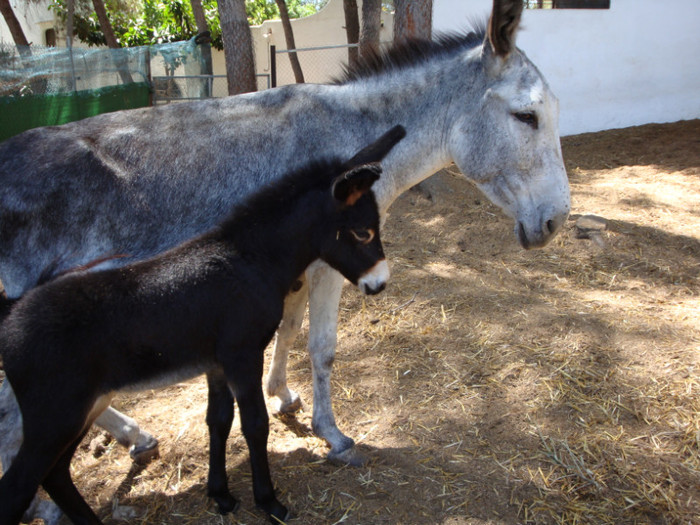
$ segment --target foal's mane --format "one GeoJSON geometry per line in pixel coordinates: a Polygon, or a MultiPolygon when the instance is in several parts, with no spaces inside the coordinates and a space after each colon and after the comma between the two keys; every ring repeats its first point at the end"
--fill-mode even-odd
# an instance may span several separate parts
{"type": "Polygon", "coordinates": [[[420,39],[409,39],[393,44],[384,51],[376,51],[360,57],[355,65],[347,65],[344,69],[344,74],[333,82],[333,84],[344,84],[377,76],[383,73],[401,70],[425,63],[437,58],[475,47],[483,42],[486,34],[486,23],[481,22],[473,24],[473,30],[467,33],[447,33],[439,35],[432,40],[420,39]]]}
{"type": "Polygon", "coordinates": [[[330,158],[313,162],[277,180],[273,181],[262,189],[254,193],[242,203],[236,204],[230,214],[221,224],[221,228],[225,229],[233,223],[238,223],[236,227],[240,227],[241,223],[246,224],[249,219],[267,215],[273,215],[279,212],[280,208],[294,202],[300,196],[314,190],[327,191],[330,197],[331,184],[335,177],[340,176],[345,165],[340,159],[330,158]]]}

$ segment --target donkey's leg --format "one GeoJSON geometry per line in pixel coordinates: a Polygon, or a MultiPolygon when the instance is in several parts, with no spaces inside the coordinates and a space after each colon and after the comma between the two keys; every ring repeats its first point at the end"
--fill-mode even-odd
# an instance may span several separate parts
{"type": "Polygon", "coordinates": [[[210,440],[210,461],[208,483],[208,495],[216,501],[220,513],[224,514],[237,511],[239,503],[229,491],[226,470],[226,444],[234,417],[234,399],[225,377],[221,371],[214,371],[207,374],[208,388],[208,403],[206,421],[209,428],[210,440]]]}
{"type": "MultiPolygon", "coordinates": [[[[0,387],[0,466],[7,472],[19,450],[23,439],[22,422],[21,413],[9,381],[6,379],[0,387]]],[[[35,496],[22,518],[23,522],[29,523],[35,519],[42,519],[46,525],[57,525],[62,515],[60,509],[52,502],[35,496]]]]}
{"type": "Polygon", "coordinates": [[[153,436],[139,428],[136,421],[109,406],[95,421],[96,424],[104,429],[113,436],[122,445],[128,448],[131,456],[137,463],[144,464],[158,455],[158,442],[153,436]]]}
{"type": "Polygon", "coordinates": [[[289,351],[297,335],[302,322],[308,300],[308,288],[305,276],[301,277],[298,286],[289,293],[285,299],[283,319],[277,331],[272,359],[266,381],[266,390],[269,396],[276,396],[279,402],[278,409],[279,413],[293,413],[301,409],[301,400],[298,394],[288,388],[286,371],[289,351]]]}
{"type": "Polygon", "coordinates": [[[309,350],[311,358],[313,374],[313,407],[312,426],[315,434],[329,442],[331,449],[328,455],[329,460],[359,466],[366,461],[354,448],[354,441],[339,430],[335,422],[331,401],[331,388],[330,379],[337,341],[337,323],[338,307],[343,284],[343,277],[323,262],[315,262],[307,270],[307,277],[309,281],[309,350]]]}
{"type": "Polygon", "coordinates": [[[234,389],[236,401],[238,402],[241,420],[241,427],[248,446],[252,473],[254,498],[257,506],[269,514],[272,522],[286,521],[289,517],[287,509],[277,500],[271,478],[267,453],[267,443],[269,432],[269,421],[262,389],[262,358],[263,349],[241,349],[252,357],[248,361],[248,366],[244,366],[240,363],[226,368],[226,375],[234,389]]]}

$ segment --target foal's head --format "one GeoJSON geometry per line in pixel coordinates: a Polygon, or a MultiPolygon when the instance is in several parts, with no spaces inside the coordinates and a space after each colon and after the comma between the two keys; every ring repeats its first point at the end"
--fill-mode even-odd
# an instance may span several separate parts
{"type": "Polygon", "coordinates": [[[332,192],[334,203],[334,210],[331,215],[333,221],[326,226],[327,236],[322,248],[321,258],[362,290],[366,294],[376,294],[384,289],[389,276],[389,270],[384,255],[379,232],[380,218],[377,204],[371,188],[375,181],[379,179],[381,168],[378,164],[405,135],[405,128],[396,126],[359,152],[342,167],[343,172],[333,181],[332,192]]]}
{"type": "Polygon", "coordinates": [[[332,192],[335,203],[334,221],[327,229],[328,235],[322,249],[321,258],[332,267],[340,272],[365,294],[376,294],[384,289],[389,276],[389,270],[384,255],[379,232],[380,219],[377,204],[371,186],[379,177],[381,170],[378,164],[366,164],[350,170],[337,177],[333,183],[332,192]]]}

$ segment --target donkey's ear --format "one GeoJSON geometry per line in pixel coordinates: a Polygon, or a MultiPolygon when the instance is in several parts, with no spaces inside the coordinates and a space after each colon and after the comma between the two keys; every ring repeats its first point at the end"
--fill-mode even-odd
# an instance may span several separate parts
{"type": "Polygon", "coordinates": [[[354,205],[365,193],[369,191],[375,181],[378,180],[381,172],[381,166],[377,163],[363,165],[352,169],[344,173],[335,179],[332,188],[332,192],[335,199],[342,204],[348,206],[354,205]]]}
{"type": "Polygon", "coordinates": [[[486,40],[495,54],[503,58],[507,57],[515,48],[515,35],[521,19],[523,7],[523,0],[494,0],[493,5],[493,9],[489,20],[486,40]]]}

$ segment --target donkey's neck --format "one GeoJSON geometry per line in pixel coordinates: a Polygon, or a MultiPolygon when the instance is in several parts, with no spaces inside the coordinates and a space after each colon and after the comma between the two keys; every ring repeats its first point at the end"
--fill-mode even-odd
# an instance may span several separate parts
{"type": "Polygon", "coordinates": [[[340,97],[346,97],[356,112],[362,115],[364,126],[373,128],[364,131],[365,136],[378,136],[394,125],[401,124],[407,129],[407,135],[382,162],[383,174],[373,188],[380,209],[383,213],[396,198],[409,188],[452,162],[446,141],[446,127],[449,121],[449,96],[440,87],[442,71],[423,68],[397,72],[387,78],[368,79],[338,86],[340,97]]]}

